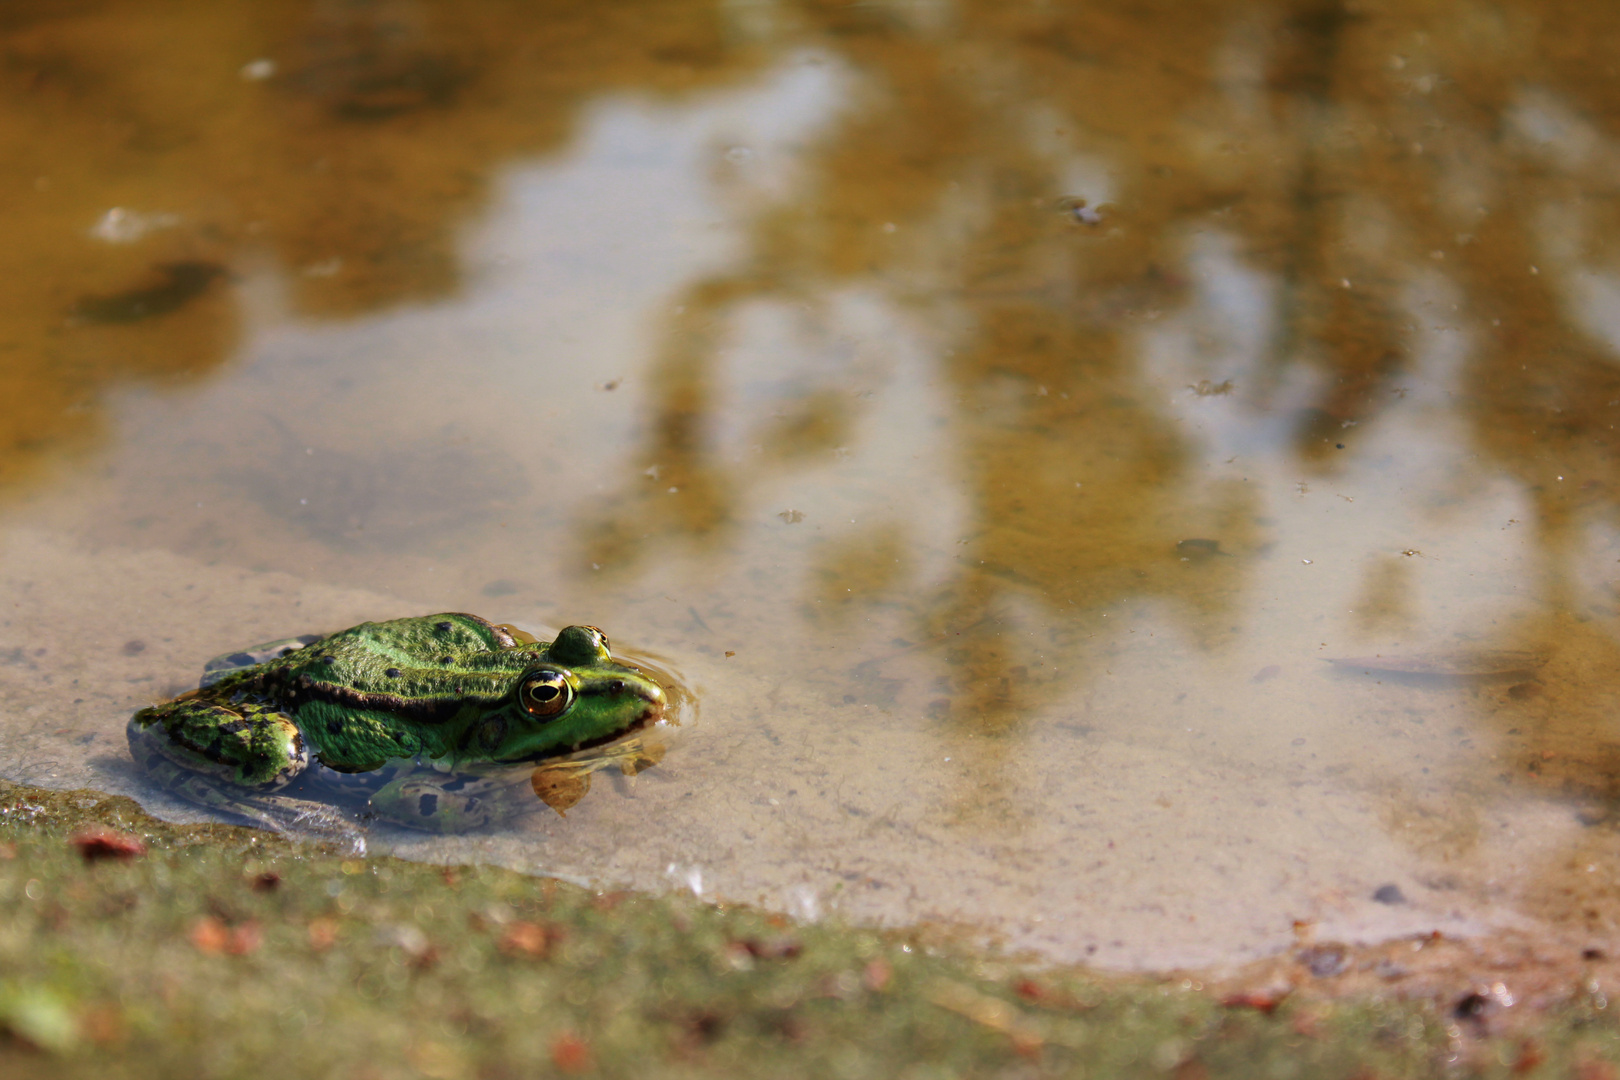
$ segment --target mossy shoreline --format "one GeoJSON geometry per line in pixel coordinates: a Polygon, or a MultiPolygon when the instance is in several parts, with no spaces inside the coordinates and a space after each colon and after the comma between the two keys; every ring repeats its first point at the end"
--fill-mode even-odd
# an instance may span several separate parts
{"type": "Polygon", "coordinates": [[[1501,1031],[1476,1023],[1449,1001],[1352,996],[1338,1001],[1211,992],[1184,978],[1124,978],[1020,965],[907,935],[824,923],[802,925],[756,910],[705,904],[691,897],[605,894],[488,867],[446,867],[328,853],[234,826],[173,826],[151,818],[129,799],[0,782],[0,1072],[8,1077],[427,1077],[474,1080],[524,1076],[941,1078],[948,1077],[1409,1077],[1441,1075],[1620,1078],[1620,1029],[1597,990],[1501,1031]]]}

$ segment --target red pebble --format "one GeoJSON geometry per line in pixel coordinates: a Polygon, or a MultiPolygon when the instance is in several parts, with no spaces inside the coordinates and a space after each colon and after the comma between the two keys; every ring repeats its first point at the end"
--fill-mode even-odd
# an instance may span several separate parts
{"type": "Polygon", "coordinates": [[[147,846],[134,835],[106,828],[92,828],[73,834],[69,839],[69,843],[78,849],[83,858],[88,862],[105,859],[129,860],[147,853],[147,846]]]}
{"type": "Polygon", "coordinates": [[[554,1040],[551,1047],[551,1054],[554,1065],[562,1072],[575,1073],[584,1071],[590,1068],[591,1062],[590,1048],[588,1043],[576,1034],[565,1032],[554,1040]]]}
{"type": "Polygon", "coordinates": [[[1222,999],[1220,1004],[1229,1008],[1240,1007],[1253,1008],[1267,1015],[1271,1014],[1277,1007],[1286,995],[1285,993],[1247,991],[1232,994],[1222,999]]]}

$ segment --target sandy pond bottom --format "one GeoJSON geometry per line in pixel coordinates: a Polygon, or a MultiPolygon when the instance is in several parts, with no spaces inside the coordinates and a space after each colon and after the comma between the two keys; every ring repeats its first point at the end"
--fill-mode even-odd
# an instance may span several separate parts
{"type": "MultiPolygon", "coordinates": [[[[1561,956],[1605,955],[1620,917],[1620,841],[1601,792],[1578,779],[1602,765],[1603,744],[1525,721],[1526,710],[1547,709],[1554,673],[1522,682],[1348,677],[1326,664],[1307,671],[1340,714],[1362,717],[1349,731],[1315,723],[1305,734],[1267,729],[1282,749],[1262,766],[1232,749],[1242,716],[1220,731],[1174,678],[1152,677],[1152,652],[1116,655],[1081,706],[1044,713],[1040,731],[1002,734],[933,728],[862,701],[831,703],[813,657],[790,679],[772,665],[712,649],[684,653],[679,667],[703,703],[662,766],[634,779],[604,782],[564,819],[543,811],[507,830],[445,839],[375,829],[372,850],[430,862],[487,863],[614,888],[681,890],[812,918],[825,913],[876,925],[950,924],[999,946],[1051,960],[1133,971],[1239,965],[1320,942],[1369,943],[1435,933],[1461,938],[1510,932],[1515,949],[1555,948],[1561,956]],[[1496,717],[1495,737],[1477,735],[1480,712],[1496,717]],[[1459,757],[1457,742],[1488,744],[1459,757]]],[[[0,554],[0,708],[8,719],[0,775],[52,787],[87,787],[134,796],[165,819],[202,820],[196,810],[143,788],[127,757],[122,728],[132,708],[181,690],[203,659],[229,644],[435,609],[442,606],[300,582],[283,575],[199,564],[165,552],[86,548],[46,532],[16,531],[0,554]],[[153,636],[109,641],[100,627],[146,625],[153,636]],[[120,597],[163,597],[163,610],[119,609],[120,597]]],[[[681,621],[653,591],[613,603],[601,621],[645,628],[630,646],[668,655],[681,621]]],[[[886,669],[903,682],[912,653],[886,669]]]]}

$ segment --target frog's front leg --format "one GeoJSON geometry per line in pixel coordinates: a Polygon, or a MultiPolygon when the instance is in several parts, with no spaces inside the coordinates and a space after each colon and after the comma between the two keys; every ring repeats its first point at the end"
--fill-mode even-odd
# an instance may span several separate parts
{"type": "Polygon", "coordinates": [[[530,782],[531,769],[506,767],[484,772],[444,772],[425,766],[412,769],[386,784],[369,798],[369,810],[380,819],[405,827],[444,834],[457,833],[504,822],[536,810],[540,806],[530,782]]]}
{"type": "Polygon", "coordinates": [[[136,712],[126,729],[131,752],[138,766],[160,787],[194,803],[245,818],[273,831],[307,834],[323,839],[354,842],[358,830],[331,807],[278,794],[309,765],[309,753],[294,721],[273,707],[250,703],[221,704],[193,694],[136,712]]]}

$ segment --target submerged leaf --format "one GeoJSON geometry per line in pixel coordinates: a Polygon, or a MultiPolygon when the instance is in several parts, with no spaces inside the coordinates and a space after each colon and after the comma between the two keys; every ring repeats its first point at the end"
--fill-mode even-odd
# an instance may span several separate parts
{"type": "Polygon", "coordinates": [[[589,792],[591,784],[590,771],[576,768],[557,767],[536,769],[531,778],[531,785],[536,796],[543,802],[561,815],[576,804],[589,792]]]}
{"type": "Polygon", "coordinates": [[[641,737],[635,737],[603,747],[594,748],[567,760],[556,761],[537,767],[532,774],[530,782],[536,797],[561,815],[580,801],[590,790],[592,772],[616,766],[625,777],[632,777],[660,763],[667,748],[662,743],[641,737]]]}

